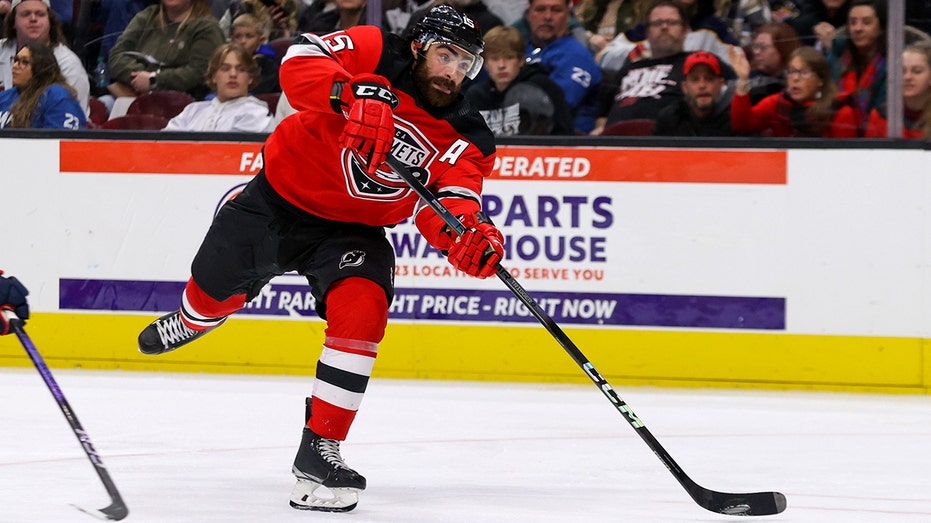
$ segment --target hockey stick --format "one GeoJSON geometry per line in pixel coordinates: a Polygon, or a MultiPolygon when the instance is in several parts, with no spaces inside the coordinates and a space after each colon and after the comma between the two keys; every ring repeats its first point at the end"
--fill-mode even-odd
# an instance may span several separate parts
{"type": "MultiPolygon", "coordinates": [[[[697,504],[710,511],[727,515],[756,516],[778,514],[786,509],[786,497],[780,492],[732,493],[723,493],[704,488],[693,481],[673,459],[633,411],[620,397],[558,325],[505,268],[498,264],[495,272],[498,277],[528,309],[565,350],[599,389],[603,393],[685,489],[697,504]]],[[[457,234],[462,234],[467,228],[399,161],[390,154],[386,161],[390,168],[408,184],[428,206],[432,208],[457,234]]]]}
{"type": "Polygon", "coordinates": [[[90,439],[77,418],[38,350],[23,329],[21,319],[11,309],[0,309],[0,313],[12,328],[55,399],[91,463],[94,467],[111,499],[111,505],[98,510],[90,510],[74,505],[78,510],[103,520],[111,520],[118,521],[124,519],[128,514],[128,509],[90,439]]]}

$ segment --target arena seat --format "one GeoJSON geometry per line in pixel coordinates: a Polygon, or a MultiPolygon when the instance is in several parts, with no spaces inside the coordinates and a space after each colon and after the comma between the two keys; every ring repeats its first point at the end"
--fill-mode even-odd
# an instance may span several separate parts
{"type": "Polygon", "coordinates": [[[108,111],[106,105],[95,97],[90,97],[88,101],[90,110],[90,114],[88,117],[88,128],[99,128],[102,124],[106,122],[109,117],[108,111]]]}
{"type": "Polygon", "coordinates": [[[268,44],[275,52],[279,59],[283,58],[288,48],[292,45],[294,41],[294,37],[283,37],[270,41],[268,44]]]}
{"type": "Polygon", "coordinates": [[[168,119],[157,115],[149,114],[128,114],[123,116],[108,120],[97,128],[101,129],[136,130],[160,130],[166,127],[168,123],[168,119]]]}
{"type": "Polygon", "coordinates": [[[275,115],[278,103],[281,96],[280,91],[275,93],[264,93],[252,95],[268,104],[270,115],[275,115]]]}
{"type": "Polygon", "coordinates": [[[170,119],[177,115],[189,104],[195,101],[193,97],[189,94],[181,91],[163,90],[164,91],[154,91],[137,96],[131,103],[126,112],[127,115],[136,114],[146,114],[159,116],[166,119],[170,119]]]}
{"type": "Polygon", "coordinates": [[[649,119],[633,119],[627,120],[619,121],[607,126],[602,133],[603,136],[651,136],[656,121],[649,119]]]}

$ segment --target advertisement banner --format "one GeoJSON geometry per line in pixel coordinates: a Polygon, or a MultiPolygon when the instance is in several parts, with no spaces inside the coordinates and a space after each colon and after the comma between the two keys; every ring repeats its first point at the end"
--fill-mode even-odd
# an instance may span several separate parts
{"type": "MultiPolygon", "coordinates": [[[[670,217],[689,216],[675,231],[676,236],[691,230],[720,230],[722,211],[729,209],[751,221],[761,213],[729,202],[735,191],[778,194],[787,179],[785,152],[760,150],[645,150],[614,148],[501,147],[484,195],[483,208],[505,234],[506,266],[555,320],[568,325],[782,330],[787,326],[783,294],[735,289],[729,261],[740,247],[713,252],[730,241],[725,233],[712,246],[689,242],[680,246],[679,259],[709,259],[713,268],[692,284],[675,290],[643,281],[637,258],[657,249],[642,245],[669,236],[664,222],[670,217]],[[636,193],[655,184],[669,187],[663,199],[644,200],[636,193]]],[[[190,262],[214,212],[262,168],[261,143],[61,141],[60,174],[69,195],[90,199],[96,188],[106,186],[111,204],[68,214],[70,255],[61,269],[58,309],[65,310],[159,312],[176,308],[190,262]]],[[[390,311],[393,319],[491,323],[524,323],[536,321],[519,301],[495,280],[478,281],[454,270],[409,221],[389,229],[388,238],[396,252],[396,296],[390,311]]],[[[294,273],[274,279],[241,313],[258,316],[315,317],[315,302],[304,279],[294,273]]]]}

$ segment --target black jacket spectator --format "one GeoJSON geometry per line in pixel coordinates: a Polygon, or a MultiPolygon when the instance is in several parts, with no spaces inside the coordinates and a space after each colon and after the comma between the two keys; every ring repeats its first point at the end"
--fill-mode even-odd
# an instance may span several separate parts
{"type": "Polygon", "coordinates": [[[683,99],[681,87],[684,63],[688,53],[680,52],[664,58],[647,58],[634,62],[628,61],[613,80],[603,82],[600,96],[601,104],[599,115],[607,117],[607,126],[621,120],[644,119],[655,119],[660,110],[683,99]]]}
{"type": "Polygon", "coordinates": [[[731,127],[730,105],[733,91],[730,88],[723,98],[718,101],[712,113],[704,118],[697,118],[686,100],[681,100],[661,110],[656,120],[653,134],[659,136],[683,136],[687,137],[702,136],[736,136],[731,127]]]}
{"type": "Polygon", "coordinates": [[[802,12],[796,17],[786,22],[795,30],[802,45],[815,46],[818,41],[813,29],[818,24],[822,22],[826,22],[837,28],[846,25],[848,16],[849,6],[849,1],[845,1],[842,6],[837,9],[829,9],[824,4],[822,0],[811,0],[802,4],[802,12]]]}
{"type": "Polygon", "coordinates": [[[538,135],[574,135],[571,112],[565,100],[562,90],[551,79],[543,67],[538,64],[531,64],[523,67],[518,75],[503,92],[499,92],[491,78],[471,84],[464,94],[471,104],[480,111],[493,132],[498,136],[521,134],[538,135]]]}

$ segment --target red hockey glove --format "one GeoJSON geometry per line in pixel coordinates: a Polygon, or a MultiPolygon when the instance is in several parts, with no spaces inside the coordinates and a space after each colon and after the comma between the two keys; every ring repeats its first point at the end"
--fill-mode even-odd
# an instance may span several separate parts
{"type": "MultiPolygon", "coordinates": [[[[6,277],[0,276],[0,308],[14,311],[23,323],[29,318],[29,308],[26,299],[28,291],[18,279],[14,277],[6,277]]],[[[10,334],[11,326],[4,315],[0,312],[0,335],[10,334]]],[[[4,272],[0,270],[0,275],[4,272]]]]}
{"type": "Polygon", "coordinates": [[[452,243],[448,251],[448,261],[459,270],[477,278],[483,279],[495,274],[498,264],[503,256],[503,238],[500,232],[483,212],[463,217],[463,223],[468,229],[452,243]]]}
{"type": "Polygon", "coordinates": [[[337,84],[331,97],[334,107],[339,107],[340,111],[347,115],[348,121],[339,139],[340,146],[355,151],[366,164],[366,173],[373,175],[386,158],[394,138],[394,129],[393,110],[398,106],[399,100],[391,90],[387,80],[380,76],[372,74],[355,75],[347,84],[337,84]]]}

